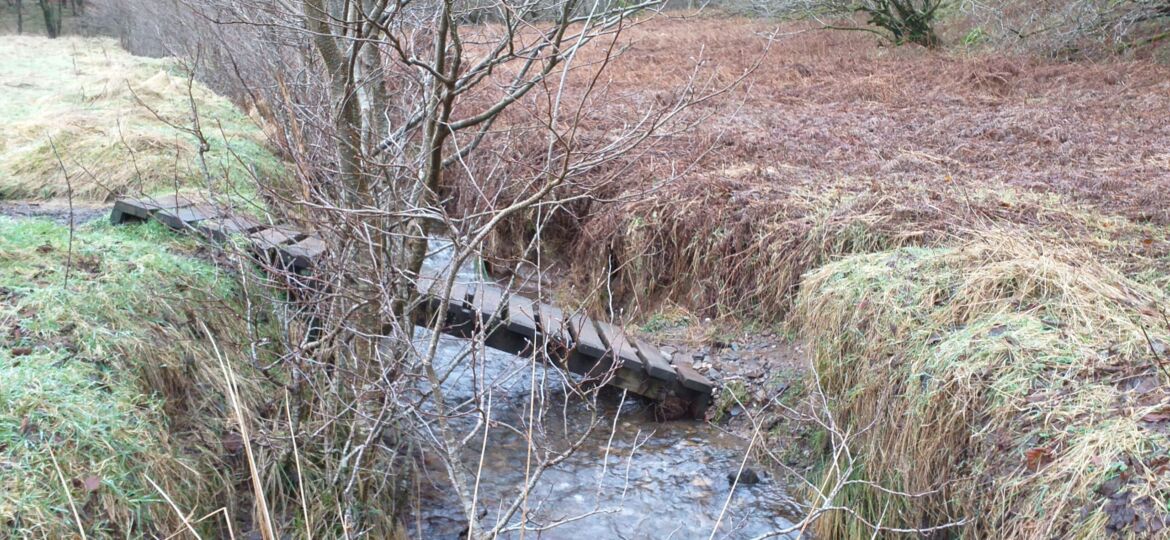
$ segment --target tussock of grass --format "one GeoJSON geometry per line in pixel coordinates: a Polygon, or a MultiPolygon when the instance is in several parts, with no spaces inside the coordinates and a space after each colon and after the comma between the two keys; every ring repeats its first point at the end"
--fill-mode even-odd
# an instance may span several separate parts
{"type": "MultiPolygon", "coordinates": [[[[855,433],[867,428],[857,449],[871,478],[889,488],[928,495],[916,498],[893,496],[857,484],[839,500],[892,527],[921,527],[963,518],[972,520],[959,534],[966,538],[1101,538],[1112,532],[1165,537],[1170,479],[1165,470],[1170,446],[1164,409],[1168,395],[1142,331],[1145,327],[1158,349],[1170,341],[1170,329],[1156,310],[1167,301],[1162,292],[1128,279],[1086,251],[1033,240],[1020,231],[984,235],[953,248],[908,248],[849,257],[811,272],[802,286],[795,315],[814,350],[816,366],[839,419],[855,433]]],[[[847,515],[837,514],[818,522],[824,538],[842,538],[868,531],[847,515]]]]}
{"type": "MultiPolygon", "coordinates": [[[[0,176],[0,199],[59,197],[68,193],[65,177],[53,149],[54,144],[71,177],[75,196],[95,200],[109,200],[120,194],[158,191],[183,187],[207,187],[195,136],[173,126],[189,129],[193,121],[186,74],[173,60],[135,57],[118,47],[115,40],[73,37],[54,39],[26,36],[9,36],[0,41],[0,81],[5,97],[0,104],[0,176]]],[[[264,136],[253,120],[238,111],[229,101],[195,82],[190,91],[200,115],[203,132],[212,146],[205,157],[215,192],[251,192],[249,174],[272,178],[279,174],[280,163],[266,147],[264,136]]]]}
{"type": "Polygon", "coordinates": [[[653,197],[609,205],[602,216],[589,221],[575,257],[581,283],[595,283],[608,278],[617,304],[647,306],[667,298],[699,310],[765,320],[784,319],[804,273],[841,255],[881,251],[904,246],[937,245],[969,235],[971,230],[997,224],[1028,226],[1053,239],[1074,237],[1112,257],[1129,259],[1140,248],[1149,259],[1165,251],[1165,233],[1121,218],[1111,219],[1078,210],[1056,196],[1020,191],[996,185],[974,190],[947,181],[903,183],[894,181],[872,182],[854,179],[793,181],[775,170],[740,169],[666,185],[653,197]]]}
{"type": "MultiPolygon", "coordinates": [[[[215,268],[165,246],[176,246],[171,235],[155,225],[127,229],[98,225],[81,230],[74,239],[71,270],[65,282],[69,237],[67,228],[44,221],[16,221],[0,218],[0,385],[0,528],[19,537],[61,538],[76,535],[77,527],[68,502],[71,496],[90,537],[163,537],[182,529],[182,522],[147,479],[151,479],[186,512],[203,511],[195,519],[233,499],[239,478],[233,478],[233,458],[219,442],[234,429],[223,404],[224,382],[194,325],[193,311],[210,327],[221,332],[229,322],[219,315],[233,298],[233,282],[215,268]],[[55,468],[59,466],[68,488],[62,486],[55,468]]],[[[263,392],[243,365],[238,383],[248,411],[254,411],[263,392]]],[[[227,534],[221,517],[201,523],[198,528],[216,535],[227,534]]],[[[227,348],[232,331],[221,336],[227,348]]]]}

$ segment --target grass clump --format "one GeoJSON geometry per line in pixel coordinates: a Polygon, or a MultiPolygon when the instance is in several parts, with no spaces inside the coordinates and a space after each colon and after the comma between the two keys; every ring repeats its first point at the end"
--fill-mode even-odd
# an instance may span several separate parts
{"type": "MultiPolygon", "coordinates": [[[[168,233],[157,224],[127,229],[95,224],[78,231],[71,244],[68,228],[45,221],[18,221],[0,217],[0,381],[0,528],[20,537],[60,538],[78,534],[78,518],[89,537],[163,537],[184,529],[183,522],[162,496],[163,491],[194,520],[236,497],[238,458],[223,450],[221,441],[231,437],[233,426],[223,407],[224,384],[219,368],[196,327],[192,313],[222,336],[221,346],[229,347],[228,320],[216,314],[233,299],[234,284],[212,266],[186,256],[168,233]]],[[[256,409],[257,384],[242,365],[238,384],[247,411],[256,409]]],[[[226,522],[220,517],[197,525],[210,534],[227,535],[226,522]]]]}
{"type": "MultiPolygon", "coordinates": [[[[1100,538],[1110,534],[1167,537],[1170,447],[1165,375],[1142,330],[1149,334],[1155,352],[1170,343],[1170,330],[1158,310],[1166,304],[1163,292],[1130,280],[1084,250],[1029,238],[1024,232],[980,234],[954,248],[909,248],[847,257],[810,273],[802,286],[794,314],[813,350],[816,369],[842,427],[860,435],[857,452],[872,480],[887,488],[920,495],[911,498],[855,483],[836,500],[887,526],[914,528],[967,519],[957,535],[966,538],[1100,538]]],[[[843,512],[819,520],[820,534],[829,539],[870,530],[843,512]]]]}
{"type": "Polygon", "coordinates": [[[68,37],[55,39],[11,35],[0,42],[0,83],[5,89],[5,99],[0,102],[0,115],[6,119],[0,127],[0,199],[61,197],[70,192],[61,165],[69,172],[74,196],[92,200],[110,200],[125,193],[152,193],[186,187],[197,187],[247,196],[255,190],[250,177],[277,178],[282,168],[255,121],[197,82],[189,84],[187,72],[173,59],[151,59],[131,56],[110,39],[68,37]],[[193,102],[211,149],[206,153],[207,175],[204,171],[197,138],[188,131],[193,124],[193,102]]]}
{"type": "MultiPolygon", "coordinates": [[[[654,196],[611,205],[584,226],[583,240],[575,252],[579,284],[590,289],[606,279],[616,305],[652,306],[667,299],[712,316],[728,315],[771,322],[785,320],[805,273],[840,256],[914,246],[942,245],[987,225],[1027,226],[1055,239],[1070,237],[1111,257],[1134,263],[1130,247],[1142,248],[1141,240],[1156,232],[1122,218],[1111,219],[1081,209],[1054,195],[1016,190],[998,184],[975,189],[943,179],[933,182],[915,182],[811,179],[803,181],[783,177],[778,171],[758,170],[728,170],[712,176],[667,184],[654,196]]],[[[1164,232],[1148,246],[1149,258],[1165,250],[1164,232]]]]}

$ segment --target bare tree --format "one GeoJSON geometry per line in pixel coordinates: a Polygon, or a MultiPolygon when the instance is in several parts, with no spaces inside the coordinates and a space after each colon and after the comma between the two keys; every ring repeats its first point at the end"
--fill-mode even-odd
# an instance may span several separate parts
{"type": "MultiPolygon", "coordinates": [[[[46,29],[46,33],[49,38],[57,38],[61,31],[62,5],[61,1],[49,0],[37,0],[42,13],[46,29]]],[[[20,9],[20,4],[18,3],[16,8],[20,9]]]]}
{"type": "MultiPolygon", "coordinates": [[[[470,537],[492,537],[509,530],[540,530],[557,524],[531,522],[532,494],[544,472],[577,451],[593,430],[613,425],[593,404],[608,374],[583,381],[549,359],[549,342],[531,344],[526,371],[534,382],[546,366],[565,375],[557,400],[536,384],[522,414],[509,421],[491,415],[496,382],[474,375],[472,394],[451,393],[450,382],[462,368],[475,374],[484,369],[483,349],[497,320],[480,324],[469,334],[470,348],[457,359],[442,358],[438,332],[453,325],[442,308],[427,318],[432,302],[448,302],[460,281],[486,279],[456,272],[471,262],[503,221],[524,213],[534,227],[517,263],[532,270],[506,284],[510,290],[529,285],[537,297],[547,297],[541,246],[545,224],[567,203],[583,199],[621,179],[621,165],[695,119],[682,115],[691,105],[720,94],[739,81],[715,83],[698,58],[688,81],[605,137],[584,137],[591,103],[605,90],[604,72],[622,52],[621,31],[645,20],[656,3],[508,0],[488,4],[446,0],[301,0],[189,0],[170,4],[123,2],[111,8],[124,21],[147,20],[124,29],[167,45],[165,53],[202,59],[191,71],[227,91],[267,118],[272,138],[290,163],[288,178],[254,178],[272,220],[299,223],[327,240],[328,252],[310,275],[300,275],[273,259],[264,273],[277,279],[256,280],[240,263],[249,294],[248,322],[278,314],[280,336],[256,334],[254,362],[288,388],[288,421],[267,419],[284,433],[253,427],[269,440],[290,439],[297,444],[272,444],[259,451],[256,468],[274,470],[298,456],[315,456],[304,468],[305,482],[334,495],[336,506],[294,509],[299,498],[272,485],[260,497],[270,497],[274,520],[293,515],[316,535],[388,535],[403,526],[393,518],[403,510],[412,467],[437,463],[461,506],[470,537]],[[515,433],[531,445],[524,476],[510,499],[497,502],[495,514],[485,514],[477,464],[490,433],[515,433]],[[444,237],[450,261],[426,297],[418,294],[435,237],[444,237]],[[549,413],[559,406],[592,407],[589,421],[570,430],[549,413]],[[453,185],[480,195],[469,210],[451,211],[453,185]],[[432,332],[415,333],[418,324],[432,332]]],[[[195,112],[194,129],[216,129],[195,112]]],[[[293,525],[279,523],[260,530],[286,530],[293,525]]]]}

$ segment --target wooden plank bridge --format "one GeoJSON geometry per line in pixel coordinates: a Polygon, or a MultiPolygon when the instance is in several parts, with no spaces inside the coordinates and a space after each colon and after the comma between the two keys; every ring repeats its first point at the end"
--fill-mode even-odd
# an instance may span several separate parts
{"type": "MultiPolygon", "coordinates": [[[[662,404],[668,417],[691,416],[700,418],[710,403],[715,384],[685,363],[674,363],[655,346],[612,325],[513,293],[491,283],[456,283],[448,298],[441,294],[439,275],[422,275],[416,282],[425,309],[420,310],[420,323],[427,325],[442,308],[448,313],[442,332],[465,338],[483,335],[487,346],[525,357],[538,350],[550,361],[587,379],[599,380],[662,404]]],[[[234,236],[244,239],[254,256],[300,274],[310,274],[329,248],[324,239],[290,226],[268,224],[253,218],[231,212],[227,207],[180,195],[168,195],[159,197],[118,199],[111,213],[111,222],[115,224],[153,219],[175,230],[195,232],[215,241],[222,241],[234,236]]]]}

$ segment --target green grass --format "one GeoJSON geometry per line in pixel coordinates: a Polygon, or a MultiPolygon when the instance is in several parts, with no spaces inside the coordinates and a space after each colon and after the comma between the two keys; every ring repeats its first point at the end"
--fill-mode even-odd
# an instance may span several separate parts
{"type": "Polygon", "coordinates": [[[184,417],[173,414],[183,408],[195,415],[199,400],[175,394],[182,385],[193,385],[180,392],[197,393],[196,384],[214,390],[206,355],[197,355],[199,340],[177,306],[193,308],[230,301],[234,283],[215,268],[185,254],[186,247],[157,225],[117,228],[100,224],[83,227],[75,236],[70,257],[68,229],[45,221],[16,221],[0,217],[0,380],[0,527],[19,537],[62,537],[75,535],[77,528],[70,505],[72,500],[90,537],[164,536],[175,531],[178,519],[146,478],[150,478],[186,509],[212,504],[226,480],[215,476],[214,458],[175,432],[204,436],[226,428],[221,415],[184,417]]]}
{"type": "MultiPolygon", "coordinates": [[[[987,234],[951,248],[911,248],[847,257],[808,274],[798,299],[798,318],[813,350],[820,379],[843,429],[865,434],[856,440],[857,471],[889,489],[928,495],[904,498],[857,483],[841,493],[836,503],[847,504],[875,522],[885,514],[889,526],[917,527],[967,518],[968,525],[952,533],[962,538],[1099,538],[1107,535],[1106,525],[1118,515],[1098,489],[1124,462],[1143,471],[1157,471],[1167,459],[1170,440],[1157,419],[1165,398],[1163,374],[1156,366],[1142,329],[1157,343],[1170,343],[1170,329],[1156,311],[1166,305],[1167,296],[1096,260],[1092,250],[1037,240],[1024,230],[987,234]],[[1144,379],[1154,388],[1143,394],[1129,389],[1144,379]]],[[[1167,516],[1144,505],[1153,500],[1159,508],[1170,486],[1164,473],[1128,476],[1120,487],[1133,497],[1132,508],[1145,525],[1167,516]]],[[[843,513],[819,521],[818,531],[826,537],[847,537],[867,529],[843,513]]],[[[1140,533],[1137,523],[1119,522],[1122,533],[1140,533]]]]}
{"type": "Polygon", "coordinates": [[[195,82],[189,90],[186,71],[174,59],[151,59],[131,56],[110,39],[67,37],[51,40],[43,37],[9,36],[0,41],[0,86],[4,87],[5,99],[0,100],[0,157],[0,199],[61,197],[68,194],[70,186],[76,197],[105,201],[122,194],[153,193],[181,188],[203,188],[253,198],[253,175],[262,179],[279,178],[283,169],[255,120],[239,111],[232,103],[195,82]],[[211,146],[201,160],[198,139],[191,133],[194,101],[203,131],[211,146]]]}

